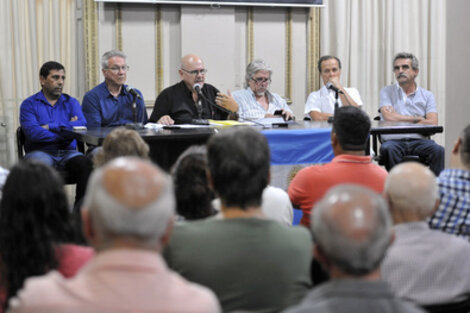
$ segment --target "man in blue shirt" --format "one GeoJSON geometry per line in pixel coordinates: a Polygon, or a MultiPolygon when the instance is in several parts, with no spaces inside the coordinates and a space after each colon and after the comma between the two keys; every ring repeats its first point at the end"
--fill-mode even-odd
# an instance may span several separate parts
{"type": "Polygon", "coordinates": [[[88,178],[92,167],[90,161],[81,153],[76,150],[76,141],[63,132],[64,129],[71,129],[75,126],[86,126],[87,124],[82,112],[78,100],[62,92],[65,78],[65,71],[63,65],[52,60],[43,64],[40,70],[40,81],[42,90],[23,101],[20,108],[20,123],[25,136],[25,159],[37,159],[60,170],[68,172],[77,182],[75,203],[77,204],[84,194],[88,178]]]}
{"type": "Polygon", "coordinates": [[[127,57],[122,51],[112,50],[103,54],[101,61],[102,71],[105,81],[95,87],[86,93],[83,99],[82,106],[83,112],[89,128],[118,126],[133,123],[147,123],[147,115],[142,94],[139,90],[131,88],[125,84],[129,67],[126,62],[127,57]],[[136,105],[134,118],[134,100],[136,105]]]}
{"type": "MultiPolygon", "coordinates": [[[[380,92],[380,101],[379,110],[383,120],[390,121],[434,125],[438,125],[438,115],[435,100],[433,94],[429,91],[418,86],[415,79],[419,71],[419,64],[417,59],[412,53],[403,53],[396,54],[393,64],[393,69],[397,80],[397,84],[384,87],[380,92]]],[[[386,135],[382,136],[383,142],[381,146],[380,153],[388,170],[401,161],[404,155],[419,155],[419,157],[425,159],[437,177],[444,167],[444,148],[434,142],[418,134],[401,134],[399,135],[386,135]]]]}

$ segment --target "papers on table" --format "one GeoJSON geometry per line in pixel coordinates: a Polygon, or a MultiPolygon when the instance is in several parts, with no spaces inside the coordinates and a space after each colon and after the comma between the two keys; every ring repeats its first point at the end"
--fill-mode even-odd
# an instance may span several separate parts
{"type": "Polygon", "coordinates": [[[252,120],[239,121],[231,120],[209,120],[209,125],[182,124],[172,125],[166,125],[154,123],[147,123],[144,127],[148,129],[158,130],[161,129],[192,129],[196,128],[219,127],[223,127],[238,126],[242,125],[271,127],[275,125],[287,124],[282,117],[275,117],[273,118],[264,118],[252,120]]]}
{"type": "Polygon", "coordinates": [[[186,124],[170,125],[166,125],[154,123],[147,123],[144,127],[148,129],[158,130],[161,129],[185,129],[202,128],[200,127],[205,128],[210,127],[210,125],[200,125],[186,124]]]}

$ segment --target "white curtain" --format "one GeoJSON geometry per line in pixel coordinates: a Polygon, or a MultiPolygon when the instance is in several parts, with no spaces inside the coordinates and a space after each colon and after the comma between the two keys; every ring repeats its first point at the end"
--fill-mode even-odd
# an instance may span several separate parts
{"type": "Polygon", "coordinates": [[[77,68],[76,58],[77,42],[77,35],[75,13],[75,0],[0,0],[0,67],[0,119],[3,124],[0,128],[0,166],[9,167],[16,162],[16,151],[15,130],[18,125],[19,106],[24,99],[40,90],[39,79],[39,68],[45,62],[52,60],[59,62],[64,65],[67,77],[63,91],[75,97],[78,84],[73,78],[77,68]]]}
{"type": "MultiPolygon", "coordinates": [[[[321,40],[320,45],[321,55],[330,54],[338,56],[342,62],[342,85],[357,87],[364,102],[364,108],[372,118],[378,114],[379,90],[386,85],[395,83],[392,67],[393,58],[396,53],[404,51],[413,53],[420,62],[420,70],[417,80],[420,86],[431,91],[435,95],[439,116],[439,123],[443,125],[445,118],[445,43],[446,37],[445,0],[325,0],[326,5],[321,11],[321,40]]],[[[443,144],[443,136],[439,135],[433,137],[438,143],[443,144]]]]}

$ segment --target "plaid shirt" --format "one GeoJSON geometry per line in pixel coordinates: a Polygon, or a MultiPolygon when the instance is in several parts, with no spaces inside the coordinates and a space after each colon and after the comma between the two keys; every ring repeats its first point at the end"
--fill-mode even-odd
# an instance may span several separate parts
{"type": "Polygon", "coordinates": [[[440,199],[440,204],[438,209],[435,213],[429,220],[429,224],[431,228],[440,230],[463,237],[468,240],[470,240],[470,171],[468,171],[457,169],[446,169],[442,171],[437,179],[439,187],[440,199]]]}

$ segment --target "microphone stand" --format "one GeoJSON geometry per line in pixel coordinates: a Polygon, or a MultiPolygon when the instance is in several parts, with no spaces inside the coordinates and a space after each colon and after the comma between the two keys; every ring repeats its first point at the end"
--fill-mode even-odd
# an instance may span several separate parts
{"type": "Polygon", "coordinates": [[[198,93],[198,98],[196,106],[198,114],[198,119],[202,119],[202,103],[200,95],[198,93]]]}
{"type": "MultiPolygon", "coordinates": [[[[203,91],[199,91],[198,94],[201,97],[212,107],[220,110],[225,112],[229,114],[232,114],[235,113],[223,107],[218,105],[212,101],[207,98],[202,92],[203,91]]],[[[201,116],[200,114],[199,117],[199,119],[194,119],[192,120],[192,124],[201,125],[208,125],[209,123],[207,120],[203,119],[200,118],[201,116]]],[[[200,110],[202,111],[202,104],[201,102],[200,110]]],[[[199,110],[198,113],[200,113],[199,110]]]]}
{"type": "Polygon", "coordinates": [[[328,117],[327,123],[333,123],[334,117],[339,106],[339,92],[341,92],[337,89],[334,89],[335,93],[335,97],[334,110],[333,116],[328,117]]]}
{"type": "Polygon", "coordinates": [[[126,128],[131,129],[138,130],[143,128],[142,122],[137,122],[137,102],[136,104],[137,99],[136,96],[133,96],[132,108],[133,112],[133,123],[129,123],[125,125],[126,128]]]}

